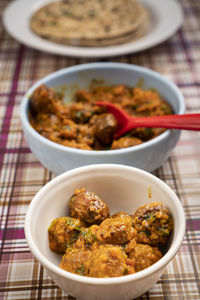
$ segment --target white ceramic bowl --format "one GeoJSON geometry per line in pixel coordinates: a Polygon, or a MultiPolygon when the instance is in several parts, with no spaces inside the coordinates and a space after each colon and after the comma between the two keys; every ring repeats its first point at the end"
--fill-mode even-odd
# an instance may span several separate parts
{"type": "Polygon", "coordinates": [[[102,80],[105,85],[126,84],[124,85],[133,86],[139,81],[143,81],[144,88],[153,88],[157,89],[164,99],[170,103],[176,114],[181,114],[185,112],[185,106],[182,94],[174,84],[159,74],[155,72],[142,67],[120,63],[90,63],[71,67],[58,71],[43,78],[30,88],[22,100],[20,111],[21,121],[25,136],[30,148],[43,165],[55,173],[58,174],[76,167],[92,164],[107,163],[116,163],[133,166],[148,171],[152,171],[160,166],[169,156],[179,139],[180,131],[176,130],[168,130],[159,136],[149,141],[137,146],[117,150],[101,151],[93,151],[76,149],[63,146],[55,143],[45,138],[35,131],[31,126],[28,119],[29,97],[38,86],[44,83],[51,87],[56,87],[66,85],[68,86],[67,92],[73,93],[77,88],[87,88],[90,83],[93,79],[102,80]]]}
{"type": "Polygon", "coordinates": [[[112,164],[98,164],[77,168],[64,173],[58,176],[43,187],[36,195],[31,202],[26,215],[25,224],[25,233],[28,244],[33,254],[40,263],[45,267],[49,274],[59,287],[81,300],[109,300],[113,299],[118,300],[123,300],[132,299],[142,294],[155,284],[163,272],[166,266],[173,258],[181,245],[184,236],[185,228],[185,220],[183,208],[180,201],[176,195],[166,184],[156,177],[151,174],[139,169],[127,166],[112,164]],[[169,210],[173,216],[174,224],[174,228],[169,247],[167,252],[160,260],[150,267],[135,274],[120,277],[110,278],[94,278],[86,277],[70,273],[59,268],[60,257],[49,250],[48,243],[48,235],[47,230],[51,222],[55,218],[68,214],[68,200],[75,190],[84,186],[87,190],[96,192],[99,196],[103,198],[110,208],[111,213],[122,211],[132,214],[134,209],[138,208],[141,205],[153,201],[158,201],[163,203],[169,210]],[[152,196],[149,200],[149,188],[151,191],[152,196]]]}

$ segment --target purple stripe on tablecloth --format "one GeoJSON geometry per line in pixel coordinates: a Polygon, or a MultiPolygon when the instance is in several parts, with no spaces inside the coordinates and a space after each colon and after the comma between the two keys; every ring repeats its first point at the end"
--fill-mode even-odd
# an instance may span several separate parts
{"type": "Polygon", "coordinates": [[[31,153],[31,150],[28,148],[19,148],[21,149],[17,148],[12,148],[14,149],[5,149],[5,152],[3,153],[10,153],[15,154],[18,153],[16,154],[21,153],[31,153]]]}
{"type": "Polygon", "coordinates": [[[3,148],[4,145],[5,147],[7,140],[7,135],[3,134],[0,134],[0,152],[1,150],[0,154],[4,149],[3,148]]]}
{"type": "Polygon", "coordinates": [[[26,93],[24,92],[19,92],[15,91],[17,92],[12,92],[8,93],[10,92],[6,93],[0,93],[0,97],[3,97],[8,96],[14,94],[16,97],[16,95],[21,96],[22,96],[26,93]]]}
{"type": "Polygon", "coordinates": [[[200,86],[200,82],[194,82],[186,83],[182,83],[176,82],[176,84],[180,87],[189,87],[200,86]]]}
{"type": "MultiPolygon", "coordinates": [[[[15,66],[15,70],[13,76],[12,84],[8,100],[2,125],[2,130],[0,136],[0,140],[4,141],[1,144],[2,149],[6,148],[8,138],[12,115],[15,105],[15,94],[17,90],[18,86],[18,82],[21,68],[24,50],[24,46],[22,44],[18,50],[18,54],[16,58],[17,62],[15,66]]],[[[8,201],[6,212],[5,228],[7,228],[8,221],[12,196],[13,191],[14,187],[13,187],[10,194],[10,200],[8,201]]],[[[1,263],[3,252],[6,235],[7,230],[2,231],[2,241],[0,255],[0,261],[1,263]]],[[[4,152],[2,150],[0,153],[0,174],[3,167],[4,156],[4,152]]],[[[5,203],[2,203],[3,208],[2,211],[2,217],[5,213],[5,203]]],[[[14,176],[14,180],[15,182],[15,178],[14,176]]]]}
{"type": "MultiPolygon", "coordinates": [[[[18,80],[19,76],[21,67],[23,51],[24,51],[24,46],[21,46],[19,53],[15,71],[13,78],[13,81],[10,94],[9,97],[3,122],[2,129],[0,134],[1,148],[5,148],[7,143],[8,135],[12,114],[14,108],[15,96],[16,90],[17,92],[18,80]]],[[[3,154],[4,153],[0,152],[0,172],[3,161],[3,154]]]]}
{"type": "MultiPolygon", "coordinates": [[[[190,49],[191,47],[186,38],[184,37],[183,30],[180,30],[179,33],[180,41],[184,51],[184,53],[186,60],[190,65],[190,67],[192,62],[193,64],[193,60],[190,54],[190,49]]],[[[195,81],[196,80],[192,81],[195,82],[195,81]]]]}
{"type": "Polygon", "coordinates": [[[200,219],[190,219],[186,221],[186,229],[190,231],[193,231],[200,230],[200,219]]]}
{"type": "MultiPolygon", "coordinates": [[[[4,240],[5,238],[5,240],[20,239],[24,239],[25,237],[24,228],[7,228],[5,236],[4,240]]],[[[4,230],[0,230],[0,239],[2,239],[3,238],[4,230]]]]}

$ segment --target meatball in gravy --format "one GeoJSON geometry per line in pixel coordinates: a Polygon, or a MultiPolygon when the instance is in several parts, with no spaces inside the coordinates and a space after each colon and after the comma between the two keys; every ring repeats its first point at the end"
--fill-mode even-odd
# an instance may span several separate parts
{"type": "Polygon", "coordinates": [[[108,205],[94,192],[88,191],[84,188],[75,190],[69,201],[70,216],[57,218],[53,220],[48,230],[49,242],[50,249],[54,252],[62,255],[60,266],[63,270],[79,275],[99,278],[103,278],[123,276],[135,273],[145,269],[157,262],[164,254],[167,246],[168,239],[173,229],[173,221],[169,212],[161,202],[153,202],[140,206],[132,215],[122,211],[118,212],[111,216],[108,205]]]}
{"type": "Polygon", "coordinates": [[[109,217],[110,214],[109,209],[107,205],[96,193],[87,191],[83,188],[79,190],[76,190],[75,192],[69,200],[70,216],[74,218],[77,218],[89,224],[98,224],[102,222],[104,220],[109,217]]]}

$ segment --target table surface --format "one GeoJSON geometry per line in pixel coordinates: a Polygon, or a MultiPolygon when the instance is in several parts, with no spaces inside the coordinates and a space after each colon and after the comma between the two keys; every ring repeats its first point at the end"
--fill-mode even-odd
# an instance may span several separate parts
{"type": "MultiPolygon", "coordinates": [[[[37,159],[31,152],[24,138],[19,118],[19,107],[22,96],[32,84],[42,77],[54,71],[68,66],[95,61],[102,61],[97,59],[83,59],[55,56],[31,49],[19,43],[9,36],[0,24],[0,227],[0,299],[75,299],[67,295],[56,286],[39,263],[35,261],[27,245],[24,234],[24,220],[27,208],[32,198],[41,187],[55,176],[41,165],[37,159]]],[[[200,267],[199,261],[200,257],[200,133],[183,131],[180,139],[170,158],[158,169],[153,173],[168,184],[177,194],[183,205],[186,217],[186,232],[183,243],[177,255],[168,266],[161,278],[150,290],[138,299],[200,299],[199,271],[200,267]]],[[[141,65],[159,72],[178,85],[184,96],[188,113],[200,112],[200,0],[180,0],[184,13],[184,23],[181,29],[175,35],[165,42],[151,49],[136,54],[110,58],[105,60],[141,65]]],[[[0,0],[0,14],[11,1],[0,0]]]]}

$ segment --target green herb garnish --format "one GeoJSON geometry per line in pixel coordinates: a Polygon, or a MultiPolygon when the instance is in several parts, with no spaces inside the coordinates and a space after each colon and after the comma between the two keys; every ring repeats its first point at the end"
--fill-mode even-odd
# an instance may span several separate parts
{"type": "Polygon", "coordinates": [[[67,218],[66,221],[66,225],[69,226],[70,226],[79,231],[81,231],[81,229],[78,225],[77,226],[71,218],[67,218]]]}
{"type": "Polygon", "coordinates": [[[161,227],[157,229],[161,232],[161,234],[164,236],[169,236],[169,232],[168,229],[165,229],[161,227]]]}
{"type": "Polygon", "coordinates": [[[126,248],[126,244],[125,244],[121,246],[124,251],[126,248]]]}
{"type": "Polygon", "coordinates": [[[70,237],[70,244],[71,244],[75,243],[79,236],[79,234],[80,233],[76,232],[70,237]]]}
{"type": "Polygon", "coordinates": [[[84,231],[82,234],[83,238],[84,237],[86,244],[92,244],[95,240],[96,242],[97,238],[96,235],[92,234],[92,233],[89,229],[88,231],[84,231]]]}
{"type": "Polygon", "coordinates": [[[155,214],[151,213],[147,214],[144,218],[145,220],[149,220],[155,218],[155,214]]]}
{"type": "Polygon", "coordinates": [[[151,236],[150,235],[150,231],[146,229],[142,231],[146,234],[147,237],[151,236]]]}
{"type": "Polygon", "coordinates": [[[85,275],[85,269],[83,265],[82,266],[76,269],[76,273],[83,276],[85,275]]]}
{"type": "Polygon", "coordinates": [[[127,275],[128,273],[128,268],[126,266],[123,272],[123,275],[127,275]]]}

